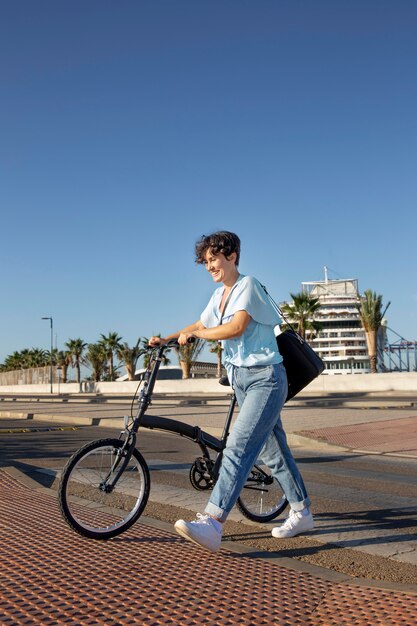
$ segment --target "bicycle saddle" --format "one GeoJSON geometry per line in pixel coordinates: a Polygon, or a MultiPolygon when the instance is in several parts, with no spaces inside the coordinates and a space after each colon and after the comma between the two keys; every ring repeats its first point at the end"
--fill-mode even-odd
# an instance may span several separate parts
{"type": "Polygon", "coordinates": [[[227,376],[222,376],[224,377],[219,378],[219,383],[224,386],[230,386],[230,383],[227,376]]]}

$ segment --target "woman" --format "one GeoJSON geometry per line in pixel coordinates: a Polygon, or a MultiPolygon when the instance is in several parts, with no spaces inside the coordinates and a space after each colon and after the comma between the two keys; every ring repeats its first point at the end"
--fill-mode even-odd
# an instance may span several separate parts
{"type": "Polygon", "coordinates": [[[219,476],[203,515],[199,514],[193,522],[177,521],[174,528],[180,535],[214,552],[220,548],[223,524],[234,505],[257,458],[261,457],[281,486],[291,506],[290,514],[283,525],[272,530],[272,536],[280,538],[292,537],[315,527],[309,507],[310,503],[303,481],[287,443],[279,414],[287,396],[287,377],[275,339],[274,326],[283,323],[257,279],[239,274],[240,240],[236,234],[226,231],[220,231],[204,237],[196,245],[196,262],[204,265],[216,284],[223,285],[217,288],[198,321],[164,338],[152,337],[149,344],[158,345],[176,337],[182,346],[190,337],[222,341],[225,366],[240,409],[224,450],[219,476]]]}

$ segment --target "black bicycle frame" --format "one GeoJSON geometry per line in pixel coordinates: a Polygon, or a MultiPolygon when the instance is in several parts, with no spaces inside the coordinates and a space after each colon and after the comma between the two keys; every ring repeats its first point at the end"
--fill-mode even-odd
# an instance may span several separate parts
{"type": "Polygon", "coordinates": [[[231,423],[236,403],[236,396],[232,394],[226,419],[221,439],[218,438],[202,430],[197,426],[193,426],[177,420],[160,416],[150,416],[145,414],[150,404],[154,388],[162,360],[163,353],[167,346],[161,346],[156,352],[153,365],[145,374],[144,386],[139,397],[139,408],[130,432],[133,441],[136,442],[136,435],[140,427],[171,432],[187,438],[193,441],[199,445],[204,458],[210,460],[208,449],[213,450],[218,453],[213,469],[213,474],[217,477],[223,451],[230,431],[231,423]]]}
{"type": "Polygon", "coordinates": [[[210,460],[208,448],[218,453],[213,469],[213,476],[217,477],[223,453],[230,430],[233,415],[236,403],[236,396],[233,394],[230,401],[227,415],[222,435],[220,439],[204,431],[199,426],[192,426],[177,420],[160,416],[155,416],[143,415],[140,421],[139,427],[143,427],[152,430],[161,430],[174,433],[189,439],[196,443],[200,447],[202,454],[205,459],[210,460]]]}

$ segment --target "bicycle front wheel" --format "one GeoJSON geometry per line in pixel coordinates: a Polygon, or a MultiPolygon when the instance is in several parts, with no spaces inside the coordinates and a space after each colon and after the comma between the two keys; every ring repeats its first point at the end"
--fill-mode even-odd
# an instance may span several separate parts
{"type": "Polygon", "coordinates": [[[135,523],[145,508],[149,496],[150,480],[147,464],[141,454],[135,449],[118,480],[114,480],[126,459],[119,453],[124,443],[116,439],[103,439],[88,443],[72,456],[62,473],[58,494],[61,511],[65,519],[72,529],[86,537],[96,539],[107,539],[122,533],[135,523]]]}
{"type": "Polygon", "coordinates": [[[244,487],[237,501],[237,506],[242,513],[249,519],[256,522],[267,522],[277,517],[288,506],[288,502],[277,480],[273,478],[269,469],[265,465],[259,464],[255,464],[249,474],[244,487]]]}

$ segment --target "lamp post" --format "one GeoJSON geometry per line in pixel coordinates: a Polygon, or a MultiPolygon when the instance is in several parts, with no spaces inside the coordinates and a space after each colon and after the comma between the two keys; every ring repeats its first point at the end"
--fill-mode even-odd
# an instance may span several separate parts
{"type": "Polygon", "coordinates": [[[53,391],[53,318],[51,317],[43,317],[40,319],[45,320],[50,320],[51,343],[50,352],[50,392],[52,395],[53,391]]]}

